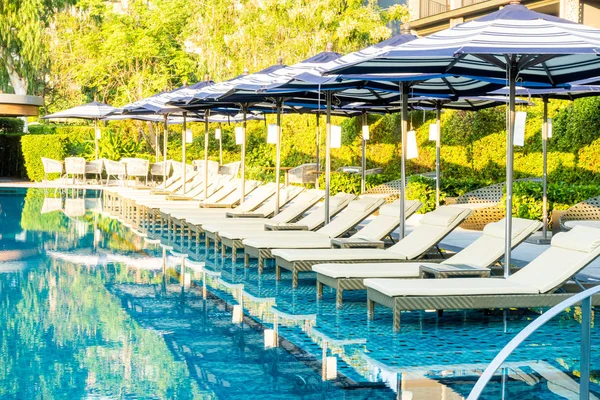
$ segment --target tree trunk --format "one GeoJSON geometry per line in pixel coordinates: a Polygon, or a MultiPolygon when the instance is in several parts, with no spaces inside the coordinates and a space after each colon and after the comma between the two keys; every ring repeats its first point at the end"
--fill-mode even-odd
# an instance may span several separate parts
{"type": "MultiPolygon", "coordinates": [[[[5,63],[8,75],[15,94],[20,95],[27,95],[28,82],[27,82],[26,78],[20,75],[14,66],[14,62],[11,55],[7,54],[5,59],[5,63]]],[[[28,122],[27,117],[22,117],[24,123],[23,128],[23,132],[26,133],[28,132],[28,122]]]]}

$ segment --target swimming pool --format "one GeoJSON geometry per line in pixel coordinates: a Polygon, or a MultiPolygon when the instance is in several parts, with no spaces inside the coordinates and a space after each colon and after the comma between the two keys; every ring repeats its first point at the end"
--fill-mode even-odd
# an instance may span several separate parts
{"type": "MultiPolygon", "coordinates": [[[[335,307],[334,293],[326,291],[322,300],[316,300],[314,277],[301,275],[298,289],[292,290],[288,273],[278,282],[270,265],[261,276],[253,265],[247,268],[200,248],[170,250],[162,244],[147,240],[103,212],[98,192],[31,189],[0,191],[0,254],[8,260],[0,263],[0,398],[122,398],[339,398],[459,399],[467,395],[482,370],[513,336],[537,316],[534,312],[489,313],[475,312],[447,312],[439,319],[436,313],[414,312],[403,314],[403,330],[395,335],[391,330],[391,312],[380,307],[373,322],[367,319],[363,292],[349,293],[341,310],[335,307]],[[324,349],[331,362],[335,358],[337,379],[322,381],[321,363],[324,349]],[[274,330],[280,337],[279,347],[272,347],[274,330]],[[163,268],[163,248],[166,254],[163,268]]],[[[484,398],[494,399],[523,397],[534,399],[577,398],[580,309],[574,308],[563,313],[516,351],[486,390],[484,398]]],[[[593,326],[592,391],[600,399],[598,345],[600,330],[593,326]]]]}

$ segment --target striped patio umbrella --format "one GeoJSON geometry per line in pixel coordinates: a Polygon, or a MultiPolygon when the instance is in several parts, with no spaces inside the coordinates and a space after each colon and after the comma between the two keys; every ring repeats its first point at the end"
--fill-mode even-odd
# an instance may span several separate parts
{"type": "Polygon", "coordinates": [[[116,108],[104,103],[94,101],[89,103],[65,110],[42,117],[42,119],[81,119],[94,120],[95,159],[99,159],[98,136],[98,129],[97,124],[98,120],[103,118],[116,110],[116,108]]]}
{"type": "MultiPolygon", "coordinates": [[[[121,108],[121,114],[132,114],[141,115],[146,114],[151,115],[162,114],[163,122],[163,134],[164,138],[163,143],[163,159],[166,164],[167,160],[168,128],[168,116],[178,116],[182,118],[182,159],[183,191],[185,194],[186,188],[186,170],[185,163],[186,143],[185,138],[187,126],[187,111],[170,104],[172,99],[188,95],[211,85],[214,83],[207,78],[205,80],[190,86],[185,86],[172,90],[162,92],[126,105],[121,108]]],[[[166,180],[166,168],[164,177],[162,178],[166,180]]]]}
{"type": "MultiPolygon", "coordinates": [[[[529,10],[515,1],[496,12],[379,53],[365,60],[329,69],[327,73],[350,75],[355,79],[357,73],[364,78],[364,74],[394,75],[410,73],[445,74],[454,76],[475,77],[482,80],[492,81],[503,80],[509,87],[509,119],[507,136],[506,223],[505,276],[509,276],[511,255],[513,155],[513,143],[515,115],[515,96],[517,81],[524,87],[562,87],[573,81],[600,76],[600,59],[597,55],[600,48],[600,30],[577,24],[567,20],[529,10]]],[[[403,95],[408,96],[410,85],[401,83],[403,95]]],[[[402,133],[405,144],[407,123],[404,119],[402,133]]],[[[403,160],[406,155],[406,149],[403,145],[403,160]]]]}

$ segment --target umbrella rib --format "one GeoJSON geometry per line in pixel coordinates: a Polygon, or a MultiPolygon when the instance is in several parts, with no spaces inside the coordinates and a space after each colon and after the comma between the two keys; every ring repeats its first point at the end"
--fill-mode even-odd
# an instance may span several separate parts
{"type": "Polygon", "coordinates": [[[445,72],[447,73],[461,60],[466,56],[466,54],[462,54],[459,56],[454,58],[454,60],[446,67],[445,72]]]}
{"type": "Polygon", "coordinates": [[[550,82],[554,87],[555,83],[555,82],[550,71],[545,62],[542,62],[541,64],[545,71],[548,78],[550,82]]]}
{"type": "Polygon", "coordinates": [[[491,55],[483,54],[474,54],[473,56],[482,60],[486,62],[494,65],[502,69],[506,69],[506,64],[502,62],[495,57],[491,55]]]}
{"type": "Polygon", "coordinates": [[[532,57],[532,59],[525,60],[525,62],[520,62],[519,65],[519,70],[522,70],[530,68],[535,65],[538,64],[545,64],[545,62],[555,57],[554,55],[541,55],[536,57],[532,57]]]}
{"type": "Polygon", "coordinates": [[[447,78],[442,78],[442,79],[447,85],[450,91],[455,95],[457,94],[456,90],[455,89],[452,85],[448,80],[447,78]]]}

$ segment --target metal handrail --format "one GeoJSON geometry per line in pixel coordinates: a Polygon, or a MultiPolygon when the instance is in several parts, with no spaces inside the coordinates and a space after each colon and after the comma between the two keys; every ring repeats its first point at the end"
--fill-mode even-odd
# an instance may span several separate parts
{"type": "Polygon", "coordinates": [[[581,302],[582,315],[581,330],[582,328],[580,350],[581,357],[580,364],[580,399],[589,399],[590,355],[591,318],[592,304],[591,297],[596,294],[600,293],[600,285],[576,294],[553,307],[536,319],[512,339],[497,355],[488,366],[478,380],[466,400],[474,400],[478,399],[496,371],[512,353],[519,346],[532,334],[550,320],[567,308],[581,302]]]}

